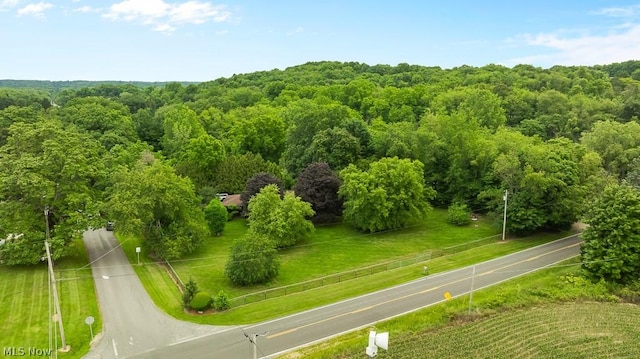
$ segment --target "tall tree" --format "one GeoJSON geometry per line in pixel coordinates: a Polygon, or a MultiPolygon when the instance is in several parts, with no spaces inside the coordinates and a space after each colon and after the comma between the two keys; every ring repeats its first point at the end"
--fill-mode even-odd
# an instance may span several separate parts
{"type": "Polygon", "coordinates": [[[340,179],[335,174],[327,163],[317,162],[308,165],[302,173],[298,176],[297,181],[293,189],[296,195],[300,196],[303,201],[310,203],[316,214],[314,218],[315,222],[331,221],[342,214],[342,200],[339,198],[338,193],[341,183],[340,179]]]}
{"type": "Polygon", "coordinates": [[[228,220],[229,216],[226,208],[222,205],[220,200],[214,197],[204,209],[204,214],[210,230],[212,234],[216,235],[220,235],[224,230],[225,225],[228,220]]]}
{"type": "Polygon", "coordinates": [[[312,143],[307,149],[305,153],[310,161],[319,162],[319,161],[326,162],[332,167],[338,170],[343,168],[351,163],[355,163],[359,158],[362,151],[360,143],[358,139],[349,133],[345,128],[335,127],[330,129],[320,131],[314,135],[312,143]]]}
{"type": "Polygon", "coordinates": [[[147,247],[157,256],[162,259],[175,259],[193,251],[200,246],[209,233],[203,212],[199,206],[200,202],[195,194],[193,186],[189,179],[178,176],[171,166],[151,157],[139,162],[134,169],[120,168],[115,174],[114,184],[110,192],[107,210],[111,218],[116,221],[119,230],[123,232],[141,236],[144,240],[147,247]]]}
{"type": "Polygon", "coordinates": [[[164,132],[161,142],[164,153],[169,157],[174,156],[179,150],[187,145],[191,139],[197,138],[206,134],[205,130],[194,111],[182,104],[176,105],[165,106],[161,108],[156,112],[156,116],[161,118],[163,126],[164,132]]]}
{"type": "Polygon", "coordinates": [[[601,156],[605,169],[610,173],[620,179],[624,178],[629,169],[633,159],[640,157],[640,124],[634,122],[622,123],[611,121],[602,121],[596,123],[590,131],[583,134],[581,141],[588,149],[596,152],[601,156]]]}
{"type": "Polygon", "coordinates": [[[2,260],[8,264],[32,264],[40,261],[44,253],[44,241],[46,229],[50,232],[53,258],[60,258],[70,254],[73,240],[81,238],[82,232],[90,227],[100,226],[99,209],[102,198],[101,192],[106,174],[103,161],[104,149],[98,142],[86,134],[78,132],[72,128],[66,128],[57,120],[41,120],[34,123],[16,123],[10,127],[7,142],[0,150],[0,234],[4,238],[13,233],[15,239],[1,247],[2,260]]]}
{"type": "Polygon", "coordinates": [[[212,186],[213,182],[213,175],[217,167],[225,159],[225,150],[222,142],[209,135],[205,134],[195,138],[190,139],[185,146],[181,148],[175,153],[173,162],[177,172],[182,175],[188,176],[198,189],[208,186],[212,186]]]}
{"type": "Polygon", "coordinates": [[[309,203],[303,201],[292,192],[286,192],[281,200],[278,186],[271,184],[262,188],[259,193],[250,199],[248,206],[250,214],[248,220],[250,231],[263,235],[272,240],[277,248],[284,248],[292,246],[300,242],[309,237],[314,228],[313,224],[307,219],[315,214],[309,203]]]}
{"type": "Polygon", "coordinates": [[[328,101],[324,103],[320,100],[314,101],[304,99],[289,104],[283,112],[283,117],[289,128],[287,135],[286,146],[283,156],[284,162],[287,169],[292,175],[297,175],[305,168],[307,164],[314,161],[308,154],[300,156],[311,146],[316,134],[321,131],[330,129],[334,127],[340,127],[348,120],[352,118],[360,118],[359,113],[341,104],[328,101]]]}
{"type": "Polygon", "coordinates": [[[242,153],[247,152],[257,153],[261,154],[264,159],[274,162],[278,162],[284,148],[286,132],[286,126],[277,109],[266,105],[261,104],[252,107],[235,109],[229,112],[227,118],[234,124],[231,133],[236,140],[239,149],[242,153]]]}
{"type": "Polygon", "coordinates": [[[70,100],[58,111],[58,115],[64,123],[75,124],[78,128],[87,132],[102,143],[105,148],[109,149],[117,144],[125,144],[138,141],[138,139],[134,124],[128,108],[122,104],[115,101],[101,97],[92,97],[77,98],[70,100]]]}
{"type": "Polygon", "coordinates": [[[373,232],[401,228],[407,225],[424,219],[430,207],[429,200],[435,196],[435,191],[424,184],[423,167],[421,162],[395,158],[384,158],[369,165],[368,171],[362,171],[351,165],[339,173],[343,183],[339,193],[344,200],[344,220],[353,222],[354,226],[362,231],[373,232]]]}
{"type": "Polygon", "coordinates": [[[247,216],[249,210],[248,205],[252,197],[259,193],[262,188],[268,185],[275,184],[280,191],[280,194],[282,194],[282,181],[277,177],[270,173],[265,172],[261,172],[256,174],[252,177],[246,182],[245,190],[242,192],[241,197],[243,209],[243,214],[247,216]]]}
{"type": "Polygon", "coordinates": [[[228,156],[218,165],[214,175],[214,186],[218,191],[232,193],[242,193],[246,186],[247,181],[255,175],[261,172],[271,173],[285,183],[289,181],[289,177],[281,167],[274,163],[265,160],[258,154],[246,153],[241,155],[232,154],[228,156]]]}
{"type": "Polygon", "coordinates": [[[626,284],[638,280],[638,273],[640,273],[640,192],[635,188],[625,185],[614,185],[606,187],[601,198],[593,203],[585,221],[589,224],[582,235],[584,243],[581,248],[582,266],[590,278],[595,281],[603,279],[606,281],[626,284]]]}

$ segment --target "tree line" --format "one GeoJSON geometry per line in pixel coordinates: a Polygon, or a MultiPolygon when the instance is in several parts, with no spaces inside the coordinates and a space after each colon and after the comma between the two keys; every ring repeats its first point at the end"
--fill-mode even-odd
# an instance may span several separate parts
{"type": "MultiPolygon", "coordinates": [[[[276,178],[283,206],[292,210],[294,201],[285,194],[291,190],[313,210],[295,210],[316,221],[343,218],[361,230],[372,232],[401,227],[424,219],[430,206],[460,208],[498,218],[504,207],[503,192],[509,191],[508,232],[517,235],[538,231],[565,229],[583,216],[608,185],[638,183],[640,136],[640,61],[608,65],[541,68],[528,65],[442,68],[400,64],[396,66],[330,62],[314,62],[285,69],[244,74],[197,84],[168,83],[163,86],[138,86],[128,83],[64,89],[53,93],[24,89],[0,89],[0,238],[8,238],[0,248],[0,259],[7,264],[36,263],[41,258],[44,223],[48,223],[55,258],[69,254],[69,244],[87,227],[98,227],[108,218],[117,220],[119,230],[140,235],[159,258],[177,258],[196,249],[219,227],[207,224],[215,209],[204,212],[219,192],[246,193],[249,180],[262,173],[276,178]]],[[[244,197],[245,215],[249,215],[252,196],[244,197]]],[[[256,229],[253,234],[270,237],[256,229]]]]}

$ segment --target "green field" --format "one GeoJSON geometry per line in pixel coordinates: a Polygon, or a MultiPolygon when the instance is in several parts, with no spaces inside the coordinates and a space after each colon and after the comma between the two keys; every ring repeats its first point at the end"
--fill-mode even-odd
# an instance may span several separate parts
{"type": "MultiPolygon", "coordinates": [[[[0,347],[49,349],[49,338],[52,309],[49,304],[49,285],[47,264],[44,262],[35,266],[20,266],[14,267],[0,266],[0,316],[1,320],[0,329],[1,336],[0,347]]],[[[76,243],[77,255],[55,263],[55,271],[66,341],[71,347],[71,352],[58,354],[62,358],[79,358],[88,351],[91,338],[90,329],[84,322],[87,315],[96,318],[93,327],[94,333],[98,333],[102,327],[90,268],[78,269],[88,264],[88,257],[81,242],[76,243]]],[[[58,347],[61,347],[58,333],[58,347]]]]}
{"type": "MultiPolygon", "coordinates": [[[[380,350],[378,358],[601,358],[640,358],[640,326],[640,307],[636,304],[622,303],[624,299],[602,283],[588,283],[578,276],[580,272],[576,259],[566,264],[544,270],[474,293],[472,307],[472,316],[468,315],[468,295],[411,314],[376,324],[374,330],[390,333],[389,351],[380,350]]],[[[367,343],[369,327],[283,356],[287,359],[302,358],[314,359],[362,357],[367,343]]]]}
{"type": "Polygon", "coordinates": [[[228,223],[223,236],[211,239],[211,243],[180,261],[172,262],[173,267],[183,280],[194,279],[201,289],[214,293],[222,289],[232,296],[236,296],[269,288],[292,284],[377,263],[404,257],[410,257],[451,246],[495,235],[500,232],[486,221],[479,221],[467,227],[457,227],[446,224],[446,210],[435,210],[429,213],[428,219],[425,223],[405,229],[374,234],[362,234],[346,223],[318,227],[309,241],[280,252],[281,267],[278,277],[268,285],[245,288],[233,286],[224,274],[224,266],[227,261],[233,240],[245,234],[247,228],[244,220],[238,219],[228,223]]]}
{"type": "MultiPolygon", "coordinates": [[[[345,224],[319,227],[308,242],[295,248],[280,253],[281,269],[277,280],[268,285],[243,288],[234,287],[224,275],[224,268],[232,241],[245,233],[247,227],[242,219],[229,222],[223,236],[214,238],[196,253],[185,259],[170,262],[184,282],[193,277],[201,290],[214,294],[223,289],[233,297],[250,293],[258,293],[269,288],[292,284],[335,273],[400,258],[413,258],[418,254],[447,251],[453,254],[365,277],[281,297],[270,298],[257,304],[243,305],[224,312],[201,316],[193,316],[185,313],[181,305],[179,292],[164,270],[147,258],[142,258],[142,265],[134,266],[144,285],[157,305],[171,315],[179,319],[202,323],[219,325],[249,323],[270,319],[344,299],[405,282],[422,276],[422,266],[427,262],[432,273],[447,270],[497,257],[565,236],[569,232],[548,234],[522,239],[502,241],[496,234],[499,230],[482,220],[465,227],[452,226],[446,223],[446,211],[436,210],[431,213],[427,223],[402,230],[370,235],[359,233],[345,224]],[[475,243],[466,251],[469,242],[475,243]]],[[[135,247],[141,244],[135,238],[118,236],[132,262],[136,262],[135,247]]]]}
{"type": "MultiPolygon", "coordinates": [[[[242,219],[229,222],[224,236],[212,238],[202,249],[183,260],[171,262],[182,279],[194,278],[202,289],[215,294],[220,288],[235,296],[323,276],[393,259],[413,257],[417,254],[443,250],[448,247],[459,245],[453,252],[466,248],[466,243],[495,235],[497,230],[482,220],[462,229],[445,224],[445,211],[435,211],[431,213],[428,223],[398,231],[369,235],[359,233],[345,224],[318,227],[312,239],[294,249],[281,252],[280,257],[282,265],[280,275],[276,281],[268,285],[249,288],[238,288],[231,285],[222,272],[232,241],[245,233],[247,227],[242,219]]],[[[152,298],[158,305],[176,318],[202,323],[217,324],[235,324],[261,321],[408,281],[422,275],[422,264],[409,266],[300,293],[271,299],[258,304],[241,306],[225,312],[202,316],[191,316],[183,311],[178,290],[164,270],[143,253],[142,264],[134,267],[152,298]]],[[[24,268],[0,266],[0,316],[2,323],[0,330],[3,335],[0,345],[4,347],[49,348],[49,335],[50,315],[47,268],[44,264],[24,268]]],[[[101,322],[88,260],[83,244],[77,242],[77,256],[58,261],[55,265],[67,343],[72,347],[71,353],[59,353],[60,358],[78,358],[88,351],[90,339],[89,327],[83,322],[89,314],[97,319],[93,326],[94,333],[100,332],[101,322]]],[[[495,257],[561,237],[564,233],[502,242],[493,237],[473,244],[480,247],[429,260],[433,272],[446,270],[495,257]]],[[[132,263],[137,263],[135,247],[140,245],[139,239],[130,237],[118,236],[132,263]]]]}

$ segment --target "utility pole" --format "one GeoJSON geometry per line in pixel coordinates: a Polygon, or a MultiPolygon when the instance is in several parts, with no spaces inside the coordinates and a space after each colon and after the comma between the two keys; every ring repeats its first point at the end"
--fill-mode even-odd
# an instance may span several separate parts
{"type": "Polygon", "coordinates": [[[469,302],[469,306],[468,313],[469,317],[471,315],[472,307],[472,299],[474,287],[474,283],[476,267],[477,266],[473,265],[471,283],[470,295],[469,302]]]}
{"type": "Polygon", "coordinates": [[[60,332],[61,336],[62,350],[64,351],[68,351],[65,338],[63,323],[58,296],[55,278],[53,268],[53,263],[51,258],[49,245],[48,240],[50,239],[49,224],[49,218],[48,220],[49,211],[48,207],[45,207],[44,214],[45,214],[46,232],[45,247],[47,256],[48,264],[48,268],[51,280],[53,293],[53,297],[55,309],[55,314],[54,312],[55,319],[59,324],[60,332]]]}
{"type": "Polygon", "coordinates": [[[507,212],[508,192],[508,190],[505,190],[505,193],[503,197],[504,202],[504,206],[503,225],[502,239],[503,241],[505,240],[506,232],[506,228],[507,212]]]}
{"type": "Polygon", "coordinates": [[[245,333],[244,334],[249,340],[253,345],[253,358],[255,359],[259,358],[257,356],[257,337],[260,336],[265,336],[269,333],[268,332],[265,332],[261,333],[257,333],[249,335],[245,333]]]}

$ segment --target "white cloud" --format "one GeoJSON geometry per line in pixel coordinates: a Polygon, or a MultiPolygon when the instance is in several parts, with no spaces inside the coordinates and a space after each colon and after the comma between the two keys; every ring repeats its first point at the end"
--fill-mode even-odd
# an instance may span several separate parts
{"type": "Polygon", "coordinates": [[[170,25],[166,24],[158,24],[158,25],[154,27],[154,31],[163,32],[161,33],[169,34],[175,31],[176,29],[176,28],[170,25]]]}
{"type": "Polygon", "coordinates": [[[290,36],[295,34],[304,32],[304,28],[300,26],[298,26],[295,30],[288,32],[287,35],[290,36]]]}
{"type": "Polygon", "coordinates": [[[27,15],[31,15],[37,17],[44,17],[44,12],[54,6],[50,3],[40,2],[38,3],[33,3],[26,6],[18,10],[17,13],[20,16],[27,15]]]}
{"type": "Polygon", "coordinates": [[[90,6],[84,5],[86,6],[82,6],[73,10],[74,12],[85,13],[99,12],[101,10],[90,6]]]}
{"type": "Polygon", "coordinates": [[[182,24],[202,24],[209,21],[220,22],[228,21],[231,17],[231,13],[225,10],[224,6],[220,5],[214,5],[210,2],[190,1],[179,3],[168,3],[163,0],[124,0],[111,6],[106,14],[102,15],[106,18],[116,21],[138,22],[152,26],[155,31],[166,33],[170,33],[176,30],[176,26],[182,24]]]}
{"type": "Polygon", "coordinates": [[[203,3],[195,1],[190,1],[174,6],[170,11],[170,21],[177,23],[186,23],[201,24],[211,19],[215,22],[222,22],[228,20],[231,14],[229,12],[225,11],[223,6],[215,6],[209,3],[203,3]]]}
{"type": "Polygon", "coordinates": [[[6,10],[10,8],[16,7],[21,1],[22,0],[0,0],[0,11],[2,11],[6,10]]]}
{"type": "Polygon", "coordinates": [[[608,27],[598,33],[585,30],[561,30],[548,33],[526,34],[513,38],[507,39],[507,44],[512,45],[528,46],[537,49],[542,49],[541,53],[509,60],[509,64],[526,63],[545,66],[550,65],[587,65],[604,64],[634,60],[640,60],[640,22],[635,19],[636,15],[640,15],[640,5],[625,7],[600,9],[592,14],[618,19],[618,22],[609,22],[608,27]]]}
{"type": "Polygon", "coordinates": [[[600,9],[592,13],[596,15],[601,15],[613,17],[632,17],[638,15],[640,11],[640,4],[636,5],[633,5],[625,7],[613,7],[600,9]]]}

